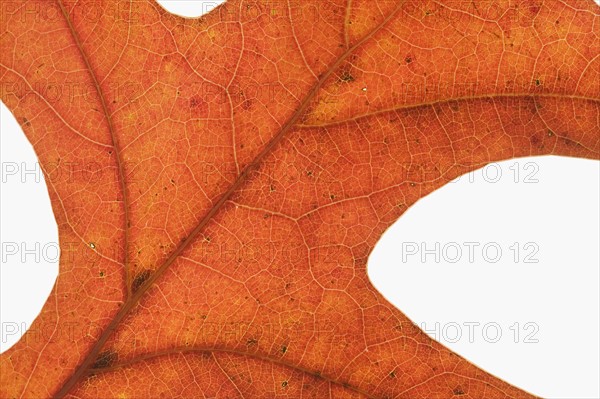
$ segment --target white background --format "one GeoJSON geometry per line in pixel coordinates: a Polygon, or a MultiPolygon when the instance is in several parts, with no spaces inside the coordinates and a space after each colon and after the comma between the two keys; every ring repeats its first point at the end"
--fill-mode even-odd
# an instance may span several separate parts
{"type": "MultiPolygon", "coordinates": [[[[487,371],[534,394],[550,398],[600,398],[599,298],[600,163],[596,161],[554,157],[520,158],[499,163],[465,176],[426,197],[412,207],[385,233],[369,259],[368,273],[375,286],[393,303],[433,337],[487,371]],[[437,242],[441,249],[422,257],[421,245],[434,250],[437,242]],[[475,242],[472,262],[464,242],[475,242]],[[502,250],[497,262],[492,262],[496,256],[494,247],[502,250]],[[515,241],[520,250],[515,262],[515,241]],[[486,243],[489,251],[481,251],[486,243]],[[457,247],[463,252],[458,258],[457,247]]],[[[33,151],[13,117],[1,104],[1,134],[0,238],[2,265],[0,271],[0,321],[2,328],[0,347],[2,353],[14,344],[38,314],[52,287],[58,271],[57,230],[44,181],[33,151]],[[21,262],[23,243],[27,249],[40,248],[21,262]],[[14,244],[20,247],[15,255],[10,254],[14,244]]],[[[212,8],[216,1],[159,1],[169,10],[180,15],[195,16],[212,8]]]]}

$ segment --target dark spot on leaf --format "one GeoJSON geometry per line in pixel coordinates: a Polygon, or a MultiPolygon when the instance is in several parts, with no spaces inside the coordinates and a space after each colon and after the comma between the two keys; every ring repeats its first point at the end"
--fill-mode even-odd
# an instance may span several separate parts
{"type": "Polygon", "coordinates": [[[540,139],[536,136],[532,136],[530,139],[531,144],[534,145],[538,145],[540,143],[540,139]]]}
{"type": "Polygon", "coordinates": [[[251,338],[247,340],[247,346],[249,347],[256,346],[258,342],[256,339],[252,338],[251,338]]]}
{"type": "Polygon", "coordinates": [[[389,373],[389,377],[391,378],[395,378],[396,377],[396,373],[393,371],[389,373]]]}
{"type": "Polygon", "coordinates": [[[408,65],[409,64],[412,62],[412,57],[410,56],[406,56],[405,61],[408,65]]]}
{"type": "Polygon", "coordinates": [[[532,4],[529,8],[529,12],[530,10],[531,14],[536,15],[538,14],[540,10],[540,6],[536,4],[532,4]]]}
{"type": "Polygon", "coordinates": [[[200,96],[195,96],[191,98],[190,99],[190,108],[197,108],[205,103],[204,102],[200,96]]]}
{"type": "Polygon", "coordinates": [[[287,346],[283,345],[281,348],[281,353],[284,354],[287,352],[287,346]]]}
{"type": "Polygon", "coordinates": [[[132,292],[134,293],[147,281],[151,274],[151,271],[146,269],[137,274],[132,283],[132,292]]]}
{"type": "Polygon", "coordinates": [[[288,381],[283,381],[281,385],[283,386],[281,387],[285,387],[283,388],[287,387],[288,383],[288,381]]]}
{"type": "Polygon", "coordinates": [[[548,130],[547,135],[548,137],[552,137],[554,136],[554,132],[552,130],[548,130]]]}
{"type": "Polygon", "coordinates": [[[466,394],[465,393],[461,387],[462,386],[457,386],[457,387],[453,389],[453,394],[458,396],[462,395],[466,394]]]}
{"type": "Polygon", "coordinates": [[[92,366],[93,369],[98,369],[107,368],[111,366],[116,362],[118,358],[118,354],[110,349],[106,351],[102,352],[97,356],[96,360],[92,366]]]}
{"type": "Polygon", "coordinates": [[[344,70],[341,74],[339,78],[340,81],[343,82],[347,83],[349,82],[353,82],[355,79],[348,70],[344,70]]]}

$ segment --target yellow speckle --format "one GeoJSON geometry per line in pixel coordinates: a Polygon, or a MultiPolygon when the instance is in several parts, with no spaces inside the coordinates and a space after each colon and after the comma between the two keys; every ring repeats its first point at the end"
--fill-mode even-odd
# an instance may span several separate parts
{"type": "Polygon", "coordinates": [[[124,393],[119,393],[117,396],[118,399],[128,399],[128,396],[124,393]]]}
{"type": "Polygon", "coordinates": [[[367,90],[367,87],[362,87],[361,91],[362,90],[364,92],[368,91],[367,90]]]}
{"type": "Polygon", "coordinates": [[[213,29],[209,29],[207,33],[210,39],[214,39],[216,37],[216,33],[213,29]]]}
{"type": "Polygon", "coordinates": [[[172,63],[170,62],[166,62],[164,66],[164,71],[167,72],[172,72],[174,69],[174,67],[172,63]]]}

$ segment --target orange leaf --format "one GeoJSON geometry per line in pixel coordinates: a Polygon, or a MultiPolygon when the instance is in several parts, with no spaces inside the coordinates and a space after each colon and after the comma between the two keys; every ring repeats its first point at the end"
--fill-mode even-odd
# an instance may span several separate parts
{"type": "Polygon", "coordinates": [[[519,156],[554,154],[598,159],[600,148],[600,9],[591,1],[488,0],[475,2],[441,1],[342,0],[297,2],[230,1],[199,20],[170,15],[153,1],[37,1],[3,3],[1,30],[0,97],[14,113],[34,147],[42,165],[99,165],[92,180],[86,172],[48,184],[63,251],[56,286],[31,330],[54,331],[46,341],[30,333],[0,357],[2,397],[220,397],[231,397],[520,398],[531,396],[481,370],[426,336],[374,289],[366,275],[366,259],[380,236],[412,203],[461,174],[492,162],[519,156]]]}

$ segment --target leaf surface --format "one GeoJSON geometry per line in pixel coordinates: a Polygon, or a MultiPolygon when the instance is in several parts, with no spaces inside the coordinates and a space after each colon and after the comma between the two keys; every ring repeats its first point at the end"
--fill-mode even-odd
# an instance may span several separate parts
{"type": "Polygon", "coordinates": [[[415,201],[458,176],[491,162],[522,156],[554,154],[598,159],[600,148],[600,10],[592,0],[432,1],[351,0],[268,2],[230,1],[199,20],[172,16],[153,1],[84,1],[18,1],[4,5],[1,23],[1,99],[12,110],[34,147],[46,176],[68,167],[69,179],[47,179],[62,248],[59,277],[41,314],[21,341],[0,357],[2,397],[96,397],[324,398],[525,398],[528,394],[477,368],[424,334],[378,293],[366,276],[366,259],[382,233],[415,201]]]}

